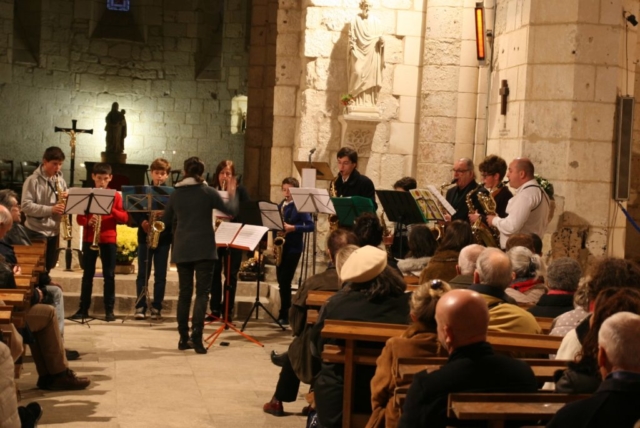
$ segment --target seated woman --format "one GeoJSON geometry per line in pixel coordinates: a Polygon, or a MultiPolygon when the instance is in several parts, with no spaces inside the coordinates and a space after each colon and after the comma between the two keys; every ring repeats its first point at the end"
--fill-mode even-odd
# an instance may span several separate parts
{"type": "Polygon", "coordinates": [[[437,279],[448,281],[454,278],[457,274],[456,268],[460,251],[468,245],[475,243],[471,228],[467,221],[455,220],[447,227],[442,241],[437,249],[420,275],[419,284],[424,284],[430,280],[437,279]]]}
{"type": "Polygon", "coordinates": [[[546,273],[546,267],[541,257],[535,254],[527,248],[518,246],[510,249],[507,253],[511,262],[515,277],[509,287],[505,290],[506,294],[514,299],[517,303],[521,303],[535,305],[547,289],[544,283],[544,276],[546,273]]]}
{"type": "Polygon", "coordinates": [[[555,260],[548,266],[546,278],[549,290],[546,294],[542,295],[536,305],[527,310],[537,317],[542,317],[555,318],[564,313],[573,310],[574,295],[578,287],[582,272],[579,263],[575,260],[568,257],[563,257],[555,260]]]}
{"type": "Polygon", "coordinates": [[[372,414],[366,428],[396,427],[400,419],[400,410],[393,399],[394,392],[397,385],[394,370],[399,358],[408,357],[427,357],[447,354],[440,350],[440,344],[437,337],[437,326],[435,318],[435,308],[440,297],[451,289],[448,284],[439,280],[434,280],[429,283],[421,285],[412,294],[410,305],[410,315],[412,323],[402,336],[389,339],[376,362],[376,371],[371,383],[372,414]]]}
{"type": "Polygon", "coordinates": [[[438,245],[430,229],[425,225],[415,225],[411,227],[408,240],[409,252],[406,258],[397,262],[398,267],[404,276],[412,273],[417,276],[422,271],[436,251],[438,245]]]}
{"type": "MultiPolygon", "coordinates": [[[[384,229],[378,217],[373,213],[364,213],[356,218],[353,229],[353,233],[357,236],[360,247],[371,246],[384,249],[383,243],[384,229]]],[[[396,259],[388,255],[387,261],[387,265],[396,270],[397,274],[401,272],[398,268],[396,259]]]]}
{"type": "MultiPolygon", "coordinates": [[[[387,256],[385,251],[371,246],[365,246],[354,251],[338,272],[344,287],[329,299],[319,314],[318,321],[312,332],[315,356],[320,356],[324,345],[335,341],[321,337],[321,332],[324,326],[325,320],[341,320],[399,324],[409,324],[409,294],[405,293],[406,286],[400,275],[387,266],[387,256]]],[[[318,421],[323,428],[342,427],[343,379],[343,365],[322,362],[320,371],[314,382],[317,417],[318,421]]],[[[361,413],[371,413],[371,396],[370,383],[375,371],[374,367],[362,366],[356,371],[354,381],[354,411],[361,413]]],[[[340,253],[343,249],[338,252],[337,261],[341,260],[340,253]]]]}
{"type": "Polygon", "coordinates": [[[598,365],[598,335],[603,322],[609,317],[619,312],[628,312],[640,314],[640,291],[632,288],[610,288],[602,291],[597,297],[593,315],[590,319],[589,328],[582,343],[582,348],[576,357],[576,361],[569,364],[568,369],[556,374],[561,374],[556,380],[555,390],[560,393],[585,394],[595,392],[602,381],[598,365]]]}

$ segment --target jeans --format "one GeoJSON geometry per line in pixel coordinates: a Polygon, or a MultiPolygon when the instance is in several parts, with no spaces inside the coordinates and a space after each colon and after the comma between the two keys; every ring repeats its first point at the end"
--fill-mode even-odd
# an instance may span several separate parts
{"type": "Polygon", "coordinates": [[[277,268],[277,278],[279,286],[279,291],[281,303],[279,317],[277,318],[281,319],[288,320],[288,314],[291,303],[291,286],[299,261],[301,257],[301,253],[290,253],[283,255],[281,263],[277,268]]]}
{"type": "Polygon", "coordinates": [[[177,263],[177,267],[179,283],[179,292],[177,314],[178,329],[181,334],[188,334],[188,322],[192,296],[194,287],[194,272],[195,274],[195,291],[196,295],[192,319],[192,325],[194,332],[202,332],[204,325],[204,320],[213,273],[213,268],[215,260],[200,260],[195,262],[177,263]]]}
{"type": "Polygon", "coordinates": [[[225,285],[228,278],[229,283],[229,313],[232,314],[234,310],[234,306],[236,290],[238,278],[238,274],[242,259],[242,250],[230,248],[218,248],[218,258],[215,262],[214,266],[210,305],[211,312],[223,313],[225,303],[221,304],[221,300],[227,296],[223,294],[223,288],[222,273],[224,270],[225,278],[225,285]],[[228,271],[229,256],[231,265],[230,274],[228,271]]]}
{"type": "Polygon", "coordinates": [[[52,304],[56,312],[56,316],[61,336],[64,336],[64,321],[65,317],[64,308],[64,302],[63,293],[61,289],[56,286],[48,285],[44,288],[46,288],[47,293],[51,295],[53,302],[52,304]]]}
{"type": "Polygon", "coordinates": [[[103,295],[105,311],[113,311],[115,300],[115,274],[116,252],[116,243],[99,244],[99,251],[91,250],[91,242],[83,242],[83,256],[84,270],[82,278],[82,284],[80,300],[80,309],[87,312],[91,304],[91,298],[97,258],[100,257],[102,263],[102,267],[104,282],[104,291],[103,295]]]}
{"type": "MultiPolygon", "coordinates": [[[[149,261],[153,263],[154,271],[154,290],[152,306],[161,311],[165,293],[170,243],[164,245],[160,245],[155,249],[150,249],[148,255],[149,261]]],[[[145,279],[148,280],[151,274],[151,267],[147,273],[147,244],[146,240],[138,240],[138,272],[136,281],[137,295],[140,296],[145,284],[145,279]]],[[[136,306],[136,308],[142,308],[146,310],[147,307],[146,296],[143,296],[136,306]]]]}

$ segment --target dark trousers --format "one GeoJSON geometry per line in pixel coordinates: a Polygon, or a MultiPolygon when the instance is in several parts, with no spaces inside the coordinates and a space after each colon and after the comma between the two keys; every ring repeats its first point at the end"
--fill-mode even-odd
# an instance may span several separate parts
{"type": "MultiPolygon", "coordinates": [[[[138,240],[138,272],[136,282],[137,295],[140,296],[145,284],[145,280],[148,280],[151,274],[151,263],[153,263],[154,269],[154,289],[152,306],[156,309],[161,310],[166,288],[166,282],[170,244],[158,245],[157,249],[150,249],[147,254],[147,244],[146,240],[138,240]],[[147,273],[147,266],[150,267],[147,273]]],[[[146,295],[137,303],[136,308],[147,308],[146,295]]]]}
{"type": "Polygon", "coordinates": [[[59,237],[58,235],[48,237],[38,232],[25,228],[28,236],[31,241],[46,241],[46,252],[45,256],[46,270],[48,272],[56,266],[58,259],[59,237]]]}
{"type": "Polygon", "coordinates": [[[228,279],[229,293],[229,313],[232,314],[234,310],[235,297],[239,271],[242,259],[242,250],[231,248],[218,248],[218,258],[215,262],[214,266],[213,277],[211,292],[210,308],[211,312],[223,313],[225,305],[224,299],[227,297],[223,293],[223,287],[228,279]],[[224,284],[222,280],[222,275],[223,271],[225,278],[224,284]],[[230,273],[229,270],[229,257],[230,259],[230,273]]]}
{"type": "Polygon", "coordinates": [[[99,251],[91,250],[91,242],[83,242],[82,251],[84,269],[81,286],[80,309],[87,312],[91,304],[91,300],[93,284],[93,279],[95,274],[97,257],[100,257],[102,264],[102,268],[104,283],[103,295],[105,311],[112,311],[115,303],[115,275],[116,253],[116,243],[99,244],[99,251]]]}
{"type": "Polygon", "coordinates": [[[291,286],[299,261],[301,257],[301,253],[290,253],[288,254],[283,254],[281,264],[277,268],[277,278],[279,286],[279,291],[281,303],[280,312],[278,318],[288,320],[288,314],[291,303],[291,286]]]}
{"type": "Polygon", "coordinates": [[[177,263],[178,276],[179,282],[179,292],[177,314],[178,329],[181,334],[187,334],[189,330],[188,321],[194,287],[194,273],[195,275],[195,289],[196,295],[192,319],[192,325],[194,333],[198,332],[202,333],[209,292],[211,285],[213,272],[213,268],[215,260],[202,260],[194,262],[177,263]]]}
{"type": "Polygon", "coordinates": [[[300,383],[300,381],[293,368],[287,353],[287,358],[284,358],[283,364],[276,387],[274,397],[278,400],[285,402],[292,402],[296,401],[300,383]]]}

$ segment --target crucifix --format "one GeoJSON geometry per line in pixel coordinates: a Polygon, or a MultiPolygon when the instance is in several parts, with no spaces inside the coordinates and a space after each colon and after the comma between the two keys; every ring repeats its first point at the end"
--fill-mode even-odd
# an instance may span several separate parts
{"type": "MultiPolygon", "coordinates": [[[[68,187],[73,187],[74,183],[75,158],[76,140],[76,135],[83,133],[93,134],[93,129],[77,129],[76,125],[78,120],[72,119],[72,128],[66,128],[54,127],[54,132],[63,132],[70,136],[71,157],[70,172],[70,181],[68,187]]],[[[79,262],[82,263],[82,255],[80,249],[71,249],[71,239],[68,239],[66,248],[60,248],[59,251],[65,251],[65,259],[66,271],[72,271],[71,265],[72,263],[72,255],[75,250],[78,254],[79,262]]],[[[69,224],[71,224],[72,218],[69,214],[69,224]]]]}
{"type": "Polygon", "coordinates": [[[507,113],[507,100],[510,92],[507,80],[502,80],[501,82],[501,86],[499,92],[499,93],[501,97],[501,105],[500,114],[502,115],[506,115],[507,113]]]}

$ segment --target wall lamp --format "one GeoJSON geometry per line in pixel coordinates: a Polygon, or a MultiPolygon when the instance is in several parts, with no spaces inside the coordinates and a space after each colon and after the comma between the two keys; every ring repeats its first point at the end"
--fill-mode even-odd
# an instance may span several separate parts
{"type": "Polygon", "coordinates": [[[638,21],[635,16],[636,15],[631,14],[628,12],[624,11],[623,13],[623,17],[625,17],[626,21],[628,21],[634,27],[638,25],[638,21]]]}
{"type": "Polygon", "coordinates": [[[484,61],[486,57],[485,32],[484,7],[482,3],[477,3],[474,11],[475,15],[476,45],[477,53],[477,57],[478,61],[484,61]]]}

